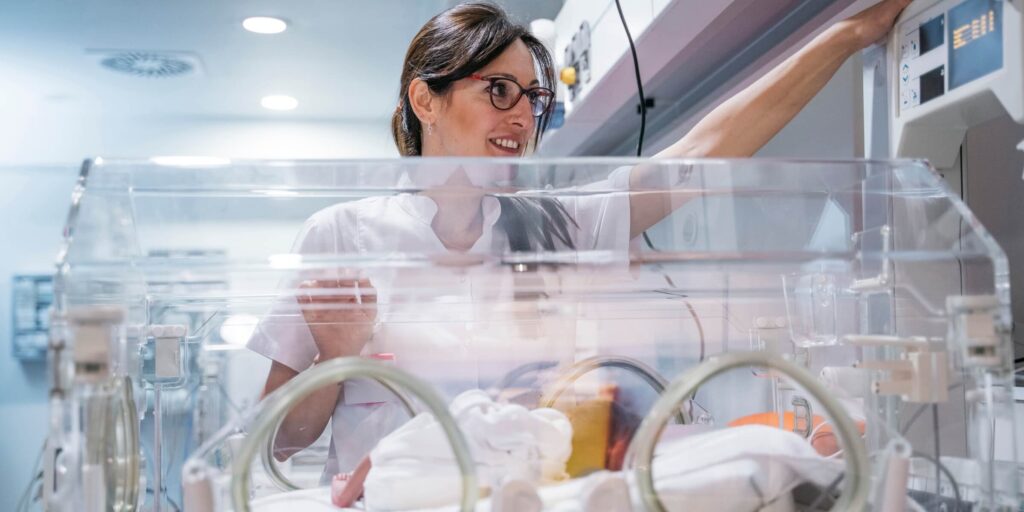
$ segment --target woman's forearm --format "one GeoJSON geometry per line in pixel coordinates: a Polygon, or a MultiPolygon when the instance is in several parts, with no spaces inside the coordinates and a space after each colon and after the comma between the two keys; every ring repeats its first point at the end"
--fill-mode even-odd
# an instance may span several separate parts
{"type": "MultiPolygon", "coordinates": [[[[741,92],[717,107],[703,119],[683,138],[657,155],[655,158],[750,157],[780,131],[827,83],[849,56],[886,36],[897,18],[911,0],[879,0],[875,5],[834,25],[815,38],[806,46],[741,92]]],[[[673,185],[651,194],[633,194],[630,201],[631,215],[631,236],[638,236],[691,198],[700,195],[702,191],[678,190],[678,185],[673,185]]],[[[650,168],[639,164],[630,175],[630,188],[634,191],[657,191],[647,184],[666,179],[655,165],[650,168]]]]}
{"type": "Polygon", "coordinates": [[[750,157],[789,123],[828,82],[848,58],[862,47],[842,25],[834,25],[818,36],[802,49],[748,87],[716,108],[703,119],[683,138],[656,156],[663,158],[702,157],[750,157]]]}
{"type": "MultiPolygon", "coordinates": [[[[306,448],[318,439],[329,422],[338,401],[341,389],[341,385],[331,385],[317,390],[296,405],[286,416],[279,428],[274,441],[274,455],[277,460],[284,461],[294,454],[306,448]]],[[[268,395],[300,373],[280,363],[274,362],[265,385],[264,396],[268,395]]]]}
{"type": "MultiPolygon", "coordinates": [[[[847,59],[861,47],[842,23],[826,30],[805,47],[745,89],[717,107],[696,125],[687,135],[665,150],[657,154],[654,158],[709,158],[750,157],[788,124],[828,82],[847,59]]],[[[650,194],[635,195],[631,201],[631,237],[637,237],[690,199],[699,195],[696,191],[666,187],[650,186],[652,182],[664,181],[664,177],[655,176],[662,171],[658,166],[637,165],[630,175],[630,187],[634,192],[648,190],[650,194]]]]}

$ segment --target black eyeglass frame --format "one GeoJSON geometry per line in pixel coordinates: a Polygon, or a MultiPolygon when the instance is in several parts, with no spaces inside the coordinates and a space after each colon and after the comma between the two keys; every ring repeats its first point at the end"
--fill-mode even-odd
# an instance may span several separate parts
{"type": "MultiPolygon", "coordinates": [[[[543,106],[539,112],[537,110],[538,103],[528,97],[531,104],[531,112],[535,118],[540,118],[551,109],[554,103],[555,92],[548,88],[540,86],[526,88],[522,87],[518,82],[513,79],[503,76],[483,76],[479,74],[472,74],[468,78],[475,80],[489,82],[492,90],[496,82],[501,81],[505,81],[515,85],[519,90],[519,94],[511,104],[507,107],[500,107],[496,102],[494,93],[489,89],[489,95],[492,106],[497,109],[503,111],[510,110],[517,105],[523,96],[538,91],[546,94],[547,100],[547,104],[543,106]]],[[[535,96],[539,98],[542,96],[535,96]]]]}

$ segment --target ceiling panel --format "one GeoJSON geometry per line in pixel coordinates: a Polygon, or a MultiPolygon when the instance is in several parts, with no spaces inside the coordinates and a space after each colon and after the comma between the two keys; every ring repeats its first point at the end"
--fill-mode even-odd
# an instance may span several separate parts
{"type": "MultiPolygon", "coordinates": [[[[388,117],[394,106],[401,63],[408,41],[429,17],[457,2],[450,0],[304,0],[300,2],[179,0],[33,0],[0,2],[0,62],[4,67],[5,80],[0,81],[0,114],[30,111],[25,104],[39,104],[71,113],[89,112],[106,116],[154,116],[170,118],[363,120],[388,117]],[[88,50],[186,51],[202,60],[201,74],[174,78],[143,78],[121,75],[101,67],[88,50]],[[288,20],[290,29],[279,35],[256,35],[241,29],[241,19],[255,15],[277,16],[288,20]],[[300,99],[297,110],[285,113],[266,111],[259,106],[259,99],[265,94],[288,94],[300,99]]],[[[525,21],[539,17],[554,17],[564,0],[506,0],[501,2],[515,18],[525,21]]]]}

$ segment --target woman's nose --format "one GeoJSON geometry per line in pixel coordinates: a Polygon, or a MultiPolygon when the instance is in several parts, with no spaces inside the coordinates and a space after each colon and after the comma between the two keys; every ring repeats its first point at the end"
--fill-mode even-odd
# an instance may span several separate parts
{"type": "Polygon", "coordinates": [[[511,121],[518,126],[523,127],[527,127],[533,122],[533,117],[532,106],[526,95],[523,95],[510,111],[512,117],[511,121]]]}

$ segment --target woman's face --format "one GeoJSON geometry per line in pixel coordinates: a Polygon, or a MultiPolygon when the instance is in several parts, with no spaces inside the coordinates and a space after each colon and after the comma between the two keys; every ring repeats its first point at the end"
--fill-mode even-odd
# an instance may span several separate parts
{"type": "MultiPolygon", "coordinates": [[[[489,92],[490,82],[466,78],[453,84],[450,95],[442,101],[432,134],[424,136],[435,138],[432,144],[441,154],[428,156],[499,157],[515,157],[524,155],[527,145],[534,133],[536,120],[532,113],[530,102],[525,95],[509,110],[499,110],[492,105],[489,92]]],[[[533,58],[526,44],[517,39],[501,55],[476,73],[484,78],[498,76],[512,79],[526,89],[538,85],[533,58]]]]}

